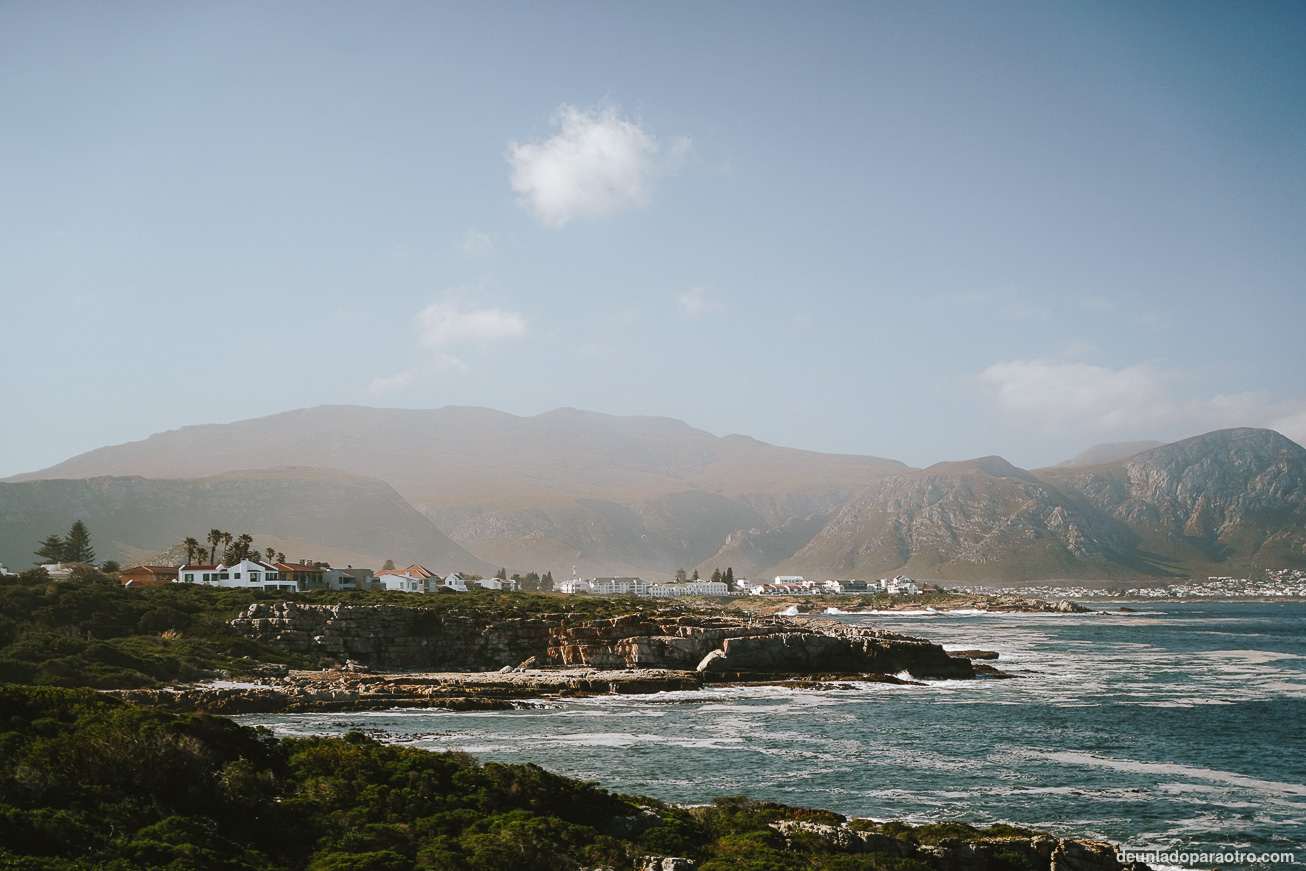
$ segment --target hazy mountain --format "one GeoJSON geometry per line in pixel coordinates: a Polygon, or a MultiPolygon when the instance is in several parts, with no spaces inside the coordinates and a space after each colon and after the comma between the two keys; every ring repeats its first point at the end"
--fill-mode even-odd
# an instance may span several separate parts
{"type": "Polygon", "coordinates": [[[354,407],[319,407],[230,424],[189,427],[86,453],[44,471],[17,476],[10,481],[129,474],[153,478],[199,477],[237,469],[289,466],[337,469],[385,481],[466,548],[512,570],[551,569],[568,574],[574,565],[580,574],[672,573],[677,567],[691,567],[718,552],[727,535],[752,528],[772,528],[792,518],[829,511],[871,481],[908,467],[895,461],[861,456],[833,455],[776,447],[739,435],[718,438],[679,421],[648,417],[616,417],[565,408],[526,419],[486,409],[389,410],[354,407]]]}
{"type": "Polygon", "coordinates": [[[1100,444],[1089,448],[1073,458],[1058,463],[1057,467],[1074,466],[1085,466],[1111,462],[1128,458],[1147,450],[1163,445],[1164,443],[1152,440],[1100,444]]]}
{"type": "Polygon", "coordinates": [[[0,557],[22,567],[41,539],[80,518],[90,524],[102,556],[162,548],[215,526],[294,542],[314,558],[377,565],[384,559],[422,562],[434,569],[544,571],[667,577],[677,568],[734,568],[738,577],[783,573],[874,578],[902,571],[923,579],[1137,578],[1248,571],[1250,566],[1306,566],[1306,449],[1268,430],[1228,430],[1134,453],[1132,445],[1103,446],[1081,455],[1086,463],[1028,472],[996,456],[914,470],[891,460],[783,449],[742,436],[716,437],[673,419],[611,416],[564,409],[525,419],[476,407],[418,411],[327,406],[226,425],[191,427],[100,450],[0,485],[0,557]]]}
{"type": "Polygon", "coordinates": [[[168,548],[190,535],[201,540],[214,527],[237,534],[249,532],[260,549],[271,546],[293,559],[311,559],[379,568],[386,558],[418,560],[434,570],[488,573],[494,570],[449,539],[385,483],[336,471],[279,469],[226,474],[202,479],[148,480],[138,476],[0,483],[0,561],[16,570],[34,565],[36,545],[51,533],[63,534],[75,520],[83,520],[90,529],[98,560],[114,559],[127,564],[168,548]]]}

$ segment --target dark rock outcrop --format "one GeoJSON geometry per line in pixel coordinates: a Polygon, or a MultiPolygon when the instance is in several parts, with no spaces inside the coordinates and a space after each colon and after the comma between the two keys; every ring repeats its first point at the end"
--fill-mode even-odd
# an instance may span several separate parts
{"type": "Polygon", "coordinates": [[[969,660],[950,657],[938,645],[912,637],[821,620],[772,618],[762,621],[710,616],[627,615],[609,619],[585,620],[555,613],[535,617],[491,619],[481,614],[438,613],[425,609],[386,605],[304,605],[286,602],[278,604],[257,603],[230,624],[239,632],[291,652],[360,663],[374,669],[421,671],[497,671],[508,667],[531,666],[695,670],[714,675],[908,673],[917,678],[964,678],[974,676],[969,660]]]}

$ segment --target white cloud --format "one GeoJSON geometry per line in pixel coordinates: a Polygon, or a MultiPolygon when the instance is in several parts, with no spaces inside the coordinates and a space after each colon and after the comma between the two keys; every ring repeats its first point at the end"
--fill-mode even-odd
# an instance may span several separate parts
{"type": "Polygon", "coordinates": [[[468,256],[481,257],[486,256],[494,252],[493,241],[489,235],[469,228],[465,234],[458,240],[457,245],[459,251],[468,256]]]}
{"type": "Polygon", "coordinates": [[[415,319],[421,345],[428,347],[446,347],[462,344],[484,344],[496,341],[525,337],[527,330],[527,320],[519,313],[496,308],[467,309],[456,297],[435,302],[418,312],[415,319]]]}
{"type": "Polygon", "coordinates": [[[694,286],[689,290],[677,296],[677,300],[686,316],[696,318],[707,313],[724,311],[724,305],[717,301],[710,299],[702,286],[694,286]]]}
{"type": "Polygon", "coordinates": [[[510,143],[511,186],[521,197],[522,204],[547,226],[560,227],[575,219],[598,217],[647,204],[656,177],[675,172],[692,147],[687,137],[661,143],[639,123],[620,117],[615,106],[606,105],[586,110],[563,104],[552,119],[560,132],[541,143],[510,143]]]}
{"type": "Polygon", "coordinates": [[[384,394],[403,390],[437,373],[450,371],[467,372],[470,367],[457,353],[461,347],[482,346],[523,337],[528,333],[527,319],[517,312],[491,307],[473,308],[464,303],[468,288],[459,288],[449,292],[441,299],[420,310],[413,318],[419,345],[434,350],[422,353],[420,363],[394,375],[375,377],[368,387],[372,394],[384,394]]]}
{"type": "Polygon", "coordinates": [[[1037,359],[1009,361],[992,365],[979,374],[978,380],[996,390],[997,403],[1002,409],[1031,421],[1042,433],[1093,432],[1164,436],[1173,433],[1194,434],[1227,427],[1258,426],[1274,428],[1298,442],[1306,435],[1306,401],[1274,402],[1266,392],[1250,392],[1181,398],[1178,394],[1185,383],[1194,380],[1188,373],[1147,362],[1117,369],[1075,362],[1057,363],[1037,359]]]}
{"type": "Polygon", "coordinates": [[[369,387],[369,392],[376,394],[383,394],[395,392],[409,386],[415,379],[417,375],[416,370],[409,370],[389,376],[381,376],[374,378],[369,387]]]}

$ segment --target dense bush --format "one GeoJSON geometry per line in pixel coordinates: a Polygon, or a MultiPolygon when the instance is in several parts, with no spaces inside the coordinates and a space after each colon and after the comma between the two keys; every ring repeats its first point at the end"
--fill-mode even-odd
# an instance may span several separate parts
{"type": "Polygon", "coordinates": [[[128,589],[88,566],[67,581],[51,581],[40,572],[0,578],[0,680],[27,684],[76,687],[114,688],[148,686],[207,677],[219,672],[240,673],[267,661],[315,667],[316,662],[297,659],[236,634],[225,622],[252,603],[272,594],[179,584],[128,589]]]}
{"type": "MultiPolygon", "coordinates": [[[[838,855],[822,839],[797,834],[788,841],[768,825],[783,818],[838,823],[838,815],[733,797],[689,809],[611,793],[596,786],[549,773],[535,765],[480,764],[464,753],[439,753],[382,744],[357,731],[340,738],[277,739],[265,730],[242,727],[220,716],[176,715],[141,709],[88,690],[0,685],[0,869],[116,871],[411,871],[418,868],[476,871],[632,867],[640,855],[681,855],[699,859],[702,871],[815,869],[825,871],[927,871],[921,863],[879,855],[838,855]],[[641,805],[656,809],[662,823],[632,836],[613,836],[641,805]]],[[[919,839],[990,834],[961,823],[902,829],[919,839]]],[[[1020,856],[1013,853],[1009,871],[1021,871],[1020,856]]]]}

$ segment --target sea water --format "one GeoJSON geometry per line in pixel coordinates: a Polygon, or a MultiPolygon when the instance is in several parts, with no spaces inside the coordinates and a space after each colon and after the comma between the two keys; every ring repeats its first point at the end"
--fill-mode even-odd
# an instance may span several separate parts
{"type": "MultiPolygon", "coordinates": [[[[383,740],[429,749],[461,749],[486,761],[529,762],[618,791],[691,805],[732,794],[832,810],[851,816],[924,821],[1014,822],[1066,836],[1105,838],[1133,851],[1287,853],[1306,864],[1306,602],[1137,604],[1133,614],[1105,605],[1099,614],[993,614],[973,611],[828,615],[828,619],[926,637],[950,650],[985,649],[1001,654],[995,665],[1014,678],[926,682],[925,687],[843,682],[836,690],[728,687],[700,691],[528,702],[532,707],[500,712],[391,711],[326,715],[262,715],[237,718],[283,735],[338,734],[357,728],[383,740]]],[[[1252,867],[1283,867],[1283,862],[1250,862],[1252,867]]]]}

